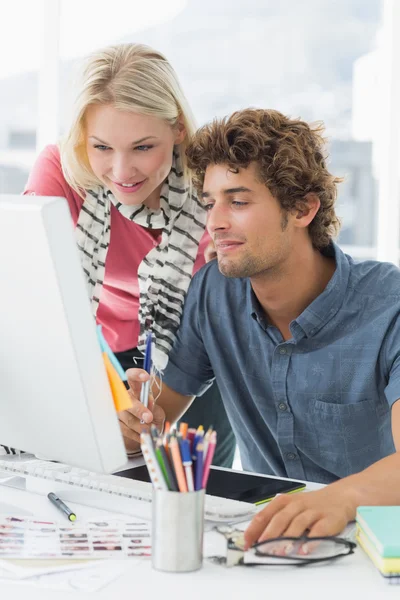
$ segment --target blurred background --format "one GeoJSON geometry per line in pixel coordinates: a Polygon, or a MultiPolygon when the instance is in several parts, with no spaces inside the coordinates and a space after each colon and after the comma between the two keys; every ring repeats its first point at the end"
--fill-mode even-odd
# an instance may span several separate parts
{"type": "Polygon", "coordinates": [[[399,263],[400,231],[398,173],[400,161],[398,111],[400,107],[400,54],[395,32],[400,30],[400,3],[396,0],[233,0],[128,0],[13,0],[13,4],[2,3],[0,49],[3,59],[0,65],[0,193],[18,193],[22,191],[35,156],[44,145],[57,142],[67,125],[79,62],[84,55],[104,45],[123,42],[142,42],[153,46],[165,54],[177,72],[199,125],[247,106],[277,109],[290,116],[325,123],[330,155],[330,171],[346,178],[339,191],[338,212],[343,222],[339,244],[357,259],[374,258],[399,263]]]}

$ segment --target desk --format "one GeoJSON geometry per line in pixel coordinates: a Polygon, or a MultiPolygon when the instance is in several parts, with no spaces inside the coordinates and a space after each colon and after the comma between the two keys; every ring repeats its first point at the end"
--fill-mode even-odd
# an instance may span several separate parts
{"type": "MultiPolygon", "coordinates": [[[[202,569],[196,572],[185,574],[175,574],[163,573],[152,570],[150,561],[131,562],[132,568],[118,579],[93,594],[62,592],[0,582],[0,597],[21,600],[80,600],[91,598],[113,600],[117,598],[124,600],[151,598],[157,597],[161,600],[177,599],[179,594],[191,600],[211,600],[244,598],[250,600],[285,599],[302,600],[328,600],[335,598],[342,600],[352,599],[357,600],[400,599],[400,585],[388,585],[360,548],[356,548],[355,554],[330,565],[309,566],[302,568],[265,567],[257,568],[234,567],[229,569],[205,561],[202,569]]],[[[1,501],[52,519],[60,519],[60,514],[44,496],[1,486],[1,501]]],[[[79,516],[83,518],[89,518],[111,514],[98,509],[72,504],[79,516]]],[[[314,484],[308,484],[307,489],[315,489],[321,486],[314,484]]]]}

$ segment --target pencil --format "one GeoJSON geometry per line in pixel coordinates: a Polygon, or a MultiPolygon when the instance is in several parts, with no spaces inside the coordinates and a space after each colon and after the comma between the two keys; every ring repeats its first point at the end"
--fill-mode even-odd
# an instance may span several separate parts
{"type": "Polygon", "coordinates": [[[141,441],[141,447],[144,459],[146,463],[149,473],[152,482],[155,488],[159,490],[169,490],[167,485],[160,466],[157,459],[154,448],[151,436],[149,433],[142,432],[140,437],[141,441]]]}
{"type": "Polygon", "coordinates": [[[167,474],[169,482],[169,486],[171,491],[177,491],[179,490],[174,470],[171,464],[165,448],[163,444],[161,438],[158,442],[158,445],[160,453],[163,458],[163,460],[167,474]]]}
{"type": "Polygon", "coordinates": [[[209,442],[207,452],[205,458],[203,473],[202,482],[202,488],[206,488],[209,475],[210,469],[216,446],[217,439],[217,435],[216,431],[213,431],[209,442]]]}
{"type": "Polygon", "coordinates": [[[178,440],[174,436],[170,442],[170,450],[174,467],[180,493],[181,492],[187,492],[188,490],[184,471],[182,463],[181,457],[178,440]]]}
{"type": "Polygon", "coordinates": [[[204,441],[203,439],[204,447],[204,451],[203,449],[204,457],[205,458],[206,457],[208,449],[208,445],[210,441],[211,435],[213,431],[213,430],[212,426],[210,426],[204,436],[204,441]]]}
{"type": "Polygon", "coordinates": [[[155,454],[165,480],[168,490],[171,490],[171,485],[167,471],[166,466],[163,455],[162,455],[160,446],[163,447],[162,444],[157,441],[155,449],[155,454]]]}

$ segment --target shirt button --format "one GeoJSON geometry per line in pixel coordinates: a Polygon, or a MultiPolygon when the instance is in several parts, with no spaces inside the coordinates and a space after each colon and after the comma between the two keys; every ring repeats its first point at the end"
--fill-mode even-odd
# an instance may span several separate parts
{"type": "Polygon", "coordinates": [[[289,460],[293,460],[296,459],[296,454],[290,452],[286,454],[286,458],[289,460]]]}
{"type": "Polygon", "coordinates": [[[286,348],[283,348],[283,347],[279,349],[279,353],[282,355],[285,355],[287,352],[286,348]]]}
{"type": "Polygon", "coordinates": [[[282,402],[283,403],[279,403],[278,407],[280,411],[286,411],[287,409],[287,404],[282,402]]]}

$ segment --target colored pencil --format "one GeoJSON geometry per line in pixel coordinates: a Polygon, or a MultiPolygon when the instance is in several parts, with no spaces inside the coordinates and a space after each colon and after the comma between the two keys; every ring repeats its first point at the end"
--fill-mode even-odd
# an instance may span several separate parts
{"type": "Polygon", "coordinates": [[[141,447],[144,459],[146,463],[149,473],[152,482],[155,488],[159,490],[168,490],[168,487],[161,469],[156,456],[151,435],[148,433],[141,433],[141,447]]]}
{"type": "Polygon", "coordinates": [[[205,458],[203,473],[202,484],[202,488],[206,488],[209,475],[210,469],[214,455],[217,441],[217,435],[214,430],[211,435],[210,441],[208,445],[208,449],[205,458]]]}
{"type": "Polygon", "coordinates": [[[188,490],[183,466],[181,458],[180,450],[178,441],[176,437],[172,437],[169,445],[178,485],[180,492],[187,492],[188,490]]]}

